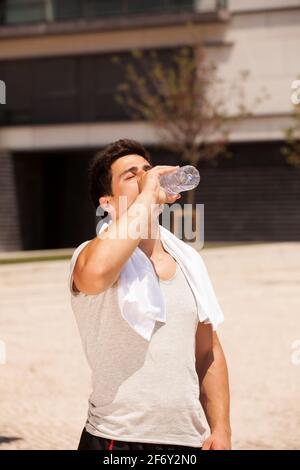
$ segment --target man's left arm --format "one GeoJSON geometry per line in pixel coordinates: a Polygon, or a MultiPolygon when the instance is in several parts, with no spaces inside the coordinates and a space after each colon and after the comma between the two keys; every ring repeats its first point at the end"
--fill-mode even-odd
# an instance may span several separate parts
{"type": "Polygon", "coordinates": [[[202,446],[202,450],[231,450],[230,407],[228,371],[225,356],[216,333],[212,329],[212,325],[199,322],[196,335],[196,370],[199,378],[200,394],[200,400],[208,422],[211,432],[210,436],[206,439],[202,446]]]}

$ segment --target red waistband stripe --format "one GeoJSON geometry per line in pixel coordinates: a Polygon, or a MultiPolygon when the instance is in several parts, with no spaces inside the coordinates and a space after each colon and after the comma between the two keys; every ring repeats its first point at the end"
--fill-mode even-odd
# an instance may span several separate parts
{"type": "Polygon", "coordinates": [[[112,450],[113,448],[114,439],[113,441],[112,439],[109,446],[109,450],[112,450]]]}

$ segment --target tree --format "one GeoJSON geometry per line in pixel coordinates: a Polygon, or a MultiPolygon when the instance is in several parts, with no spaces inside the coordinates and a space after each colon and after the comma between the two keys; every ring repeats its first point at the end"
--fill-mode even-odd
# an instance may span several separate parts
{"type": "Polygon", "coordinates": [[[292,118],[292,125],[285,129],[284,130],[285,142],[281,149],[281,153],[285,159],[288,164],[296,168],[300,168],[300,99],[299,102],[294,104],[294,110],[292,118]]]}
{"type": "MultiPolygon", "coordinates": [[[[132,59],[130,63],[125,64],[126,74],[126,81],[119,84],[115,98],[134,120],[145,120],[154,126],[161,146],[173,152],[179,153],[183,161],[197,167],[200,161],[209,160],[216,165],[216,157],[221,154],[231,156],[227,149],[228,140],[231,126],[241,119],[252,115],[245,103],[245,96],[243,82],[249,77],[249,72],[241,71],[238,78],[234,81],[226,92],[223,81],[218,77],[217,66],[212,62],[208,62],[203,46],[199,43],[192,46],[184,46],[176,50],[168,61],[160,61],[156,51],[144,51],[137,49],[131,52],[132,59]],[[232,107],[235,99],[235,113],[230,113],[228,104],[232,107]]],[[[193,204],[195,196],[195,190],[186,192],[186,202],[193,204]]],[[[113,59],[115,64],[120,64],[120,58],[116,55],[113,59]]],[[[257,98],[256,103],[260,102],[262,98],[257,98]]]]}

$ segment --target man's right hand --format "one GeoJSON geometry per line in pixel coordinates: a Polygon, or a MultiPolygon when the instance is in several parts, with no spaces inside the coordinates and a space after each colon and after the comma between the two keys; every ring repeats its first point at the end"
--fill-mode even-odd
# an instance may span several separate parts
{"type": "Polygon", "coordinates": [[[152,168],[143,174],[138,180],[138,182],[140,193],[145,193],[149,194],[153,199],[153,203],[160,204],[173,203],[182,196],[179,194],[171,195],[167,194],[165,190],[160,186],[160,176],[167,174],[174,173],[178,168],[178,166],[159,165],[152,168]]]}

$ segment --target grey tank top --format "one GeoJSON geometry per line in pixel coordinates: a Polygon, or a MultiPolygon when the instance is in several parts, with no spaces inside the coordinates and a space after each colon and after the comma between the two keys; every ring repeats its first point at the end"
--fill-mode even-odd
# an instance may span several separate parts
{"type": "Polygon", "coordinates": [[[92,372],[92,392],[89,398],[89,403],[86,430],[93,435],[124,441],[184,445],[200,448],[208,433],[208,428],[204,413],[199,400],[199,383],[195,365],[196,331],[199,322],[194,296],[178,263],[175,275],[170,280],[159,280],[166,301],[167,313],[166,323],[157,322],[149,342],[136,333],[123,317],[118,305],[117,292],[117,282],[103,293],[94,295],[78,294],[72,289],[73,279],[72,274],[78,254],[87,242],[83,242],[75,251],[72,258],[69,282],[71,293],[71,305],[76,318],[84,350],[92,372]]]}

